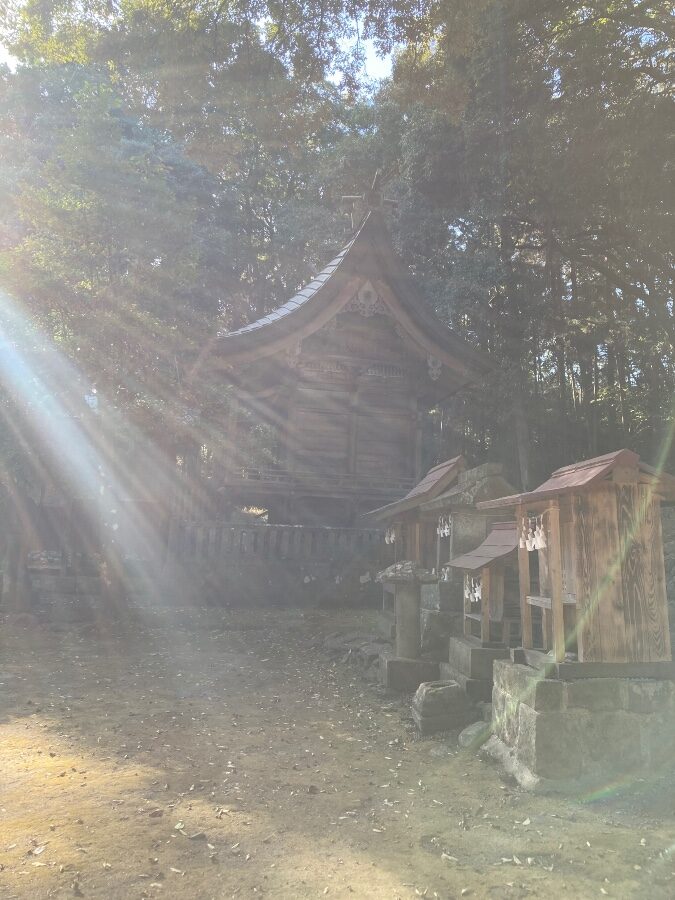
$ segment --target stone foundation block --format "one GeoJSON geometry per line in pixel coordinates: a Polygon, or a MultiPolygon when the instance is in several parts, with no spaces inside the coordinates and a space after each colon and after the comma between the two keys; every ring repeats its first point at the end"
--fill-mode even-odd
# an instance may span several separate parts
{"type": "Polygon", "coordinates": [[[522,702],[518,708],[518,723],[515,747],[518,759],[528,767],[535,775],[548,779],[567,779],[580,777],[584,769],[584,755],[585,745],[582,732],[588,725],[590,718],[588,711],[581,710],[573,712],[538,712],[522,702]]]}
{"type": "Polygon", "coordinates": [[[423,716],[418,711],[413,708],[412,713],[413,720],[420,735],[426,736],[449,731],[462,726],[455,724],[451,716],[444,714],[440,714],[432,716],[423,716]]]}
{"type": "Polygon", "coordinates": [[[445,714],[461,717],[467,715],[471,710],[471,705],[461,687],[456,681],[433,681],[420,684],[413,699],[413,709],[423,716],[445,714]]]}
{"type": "Polygon", "coordinates": [[[451,637],[449,641],[449,650],[448,661],[453,669],[471,678],[482,679],[492,682],[493,678],[493,664],[495,660],[510,659],[510,650],[505,647],[483,647],[477,639],[451,637]]]}
{"type": "Polygon", "coordinates": [[[560,681],[552,679],[539,679],[536,683],[534,694],[534,708],[538,711],[550,711],[561,710],[564,705],[564,684],[560,681]]]}
{"type": "Polygon", "coordinates": [[[447,649],[450,636],[456,632],[457,617],[451,613],[435,610],[421,609],[421,644],[423,653],[437,653],[444,659],[447,655],[447,649]]]}
{"type": "Polygon", "coordinates": [[[463,610],[462,601],[462,585],[456,585],[450,582],[438,582],[434,583],[421,585],[421,605],[422,609],[441,612],[453,613],[460,616],[463,610]]]}
{"type": "Polygon", "coordinates": [[[648,761],[649,770],[653,772],[655,768],[671,768],[673,764],[673,749],[675,745],[675,716],[672,712],[662,714],[654,713],[641,716],[641,744],[643,754],[648,761]]]}
{"type": "Polygon", "coordinates": [[[520,723],[520,712],[521,702],[517,699],[508,694],[504,694],[503,715],[498,730],[503,740],[510,746],[515,746],[518,742],[520,723]]]}
{"type": "Polygon", "coordinates": [[[668,681],[661,682],[644,680],[628,682],[625,687],[625,693],[626,709],[630,712],[643,714],[654,713],[670,713],[674,718],[675,726],[675,683],[668,681]]]}
{"type": "Polygon", "coordinates": [[[492,698],[492,726],[494,734],[487,748],[525,787],[541,786],[553,790],[572,791],[606,783],[607,779],[650,771],[655,767],[675,767],[675,682],[613,677],[596,677],[566,682],[542,678],[538,672],[524,665],[496,661],[492,698]]]}
{"type": "Polygon", "coordinates": [[[512,663],[508,661],[497,660],[494,665],[494,683],[496,688],[516,699],[529,705],[538,710],[561,710],[565,704],[564,683],[558,680],[544,678],[528,666],[512,663]]]}
{"type": "Polygon", "coordinates": [[[589,716],[588,728],[583,740],[588,763],[587,768],[592,768],[590,761],[596,762],[598,769],[608,773],[621,772],[639,767],[642,756],[642,746],[640,716],[620,710],[615,711],[595,712],[589,716]]]}
{"type": "Polygon", "coordinates": [[[620,710],[626,706],[626,681],[616,678],[594,678],[569,682],[566,686],[566,706],[571,707],[579,707],[595,711],[606,710],[620,710]]]}
{"type": "Polygon", "coordinates": [[[461,687],[456,681],[436,681],[421,683],[412,701],[412,715],[420,733],[426,735],[444,731],[463,728],[466,724],[475,720],[476,716],[475,711],[461,687]]]}
{"type": "Polygon", "coordinates": [[[487,702],[491,700],[492,686],[492,682],[484,679],[473,679],[457,671],[448,663],[440,663],[440,675],[443,680],[454,680],[459,683],[471,702],[476,703],[483,701],[487,702]]]}
{"type": "Polygon", "coordinates": [[[393,656],[380,655],[380,675],[382,684],[394,691],[411,692],[416,691],[420,684],[425,681],[433,681],[438,679],[439,673],[439,667],[437,662],[420,659],[411,659],[393,656]]]}
{"type": "Polygon", "coordinates": [[[395,622],[395,617],[393,612],[383,610],[379,615],[377,622],[378,630],[386,639],[391,640],[395,639],[395,633],[396,629],[395,622]]]}

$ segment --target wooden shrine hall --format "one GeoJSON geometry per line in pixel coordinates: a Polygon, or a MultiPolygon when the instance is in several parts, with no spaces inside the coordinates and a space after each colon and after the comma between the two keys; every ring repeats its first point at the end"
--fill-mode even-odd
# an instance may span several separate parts
{"type": "Polygon", "coordinates": [[[414,282],[394,252],[375,190],[370,196],[371,208],[350,242],[312,281],[274,312],[238,330],[219,336],[207,362],[233,388],[229,419],[225,427],[217,487],[231,503],[267,509],[269,523],[318,524],[352,526],[362,513],[397,499],[419,481],[423,465],[422,436],[425,416],[432,407],[488,372],[491,364],[442,323],[426,304],[414,282]],[[262,427],[271,445],[266,464],[254,463],[246,449],[245,431],[256,426],[262,427]]]}

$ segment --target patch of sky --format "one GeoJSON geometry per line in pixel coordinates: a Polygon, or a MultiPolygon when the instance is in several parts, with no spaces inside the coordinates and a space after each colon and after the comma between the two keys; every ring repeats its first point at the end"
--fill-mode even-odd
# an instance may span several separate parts
{"type": "Polygon", "coordinates": [[[365,48],[365,55],[364,66],[367,77],[378,80],[383,80],[391,76],[393,60],[391,53],[385,55],[384,57],[378,54],[373,41],[368,39],[362,42],[365,48]]]}
{"type": "Polygon", "coordinates": [[[0,65],[6,64],[13,72],[16,67],[17,62],[16,58],[12,56],[6,47],[0,42],[0,65]]]}

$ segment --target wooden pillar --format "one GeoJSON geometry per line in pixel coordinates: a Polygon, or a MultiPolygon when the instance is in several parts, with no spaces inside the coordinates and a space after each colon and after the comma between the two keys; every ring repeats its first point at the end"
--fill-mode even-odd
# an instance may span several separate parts
{"type": "Polygon", "coordinates": [[[358,388],[355,388],[352,392],[350,398],[348,434],[348,462],[347,471],[351,474],[356,474],[357,468],[357,439],[359,415],[358,388]]]}
{"type": "Polygon", "coordinates": [[[471,603],[469,587],[469,580],[472,576],[467,572],[464,573],[462,591],[463,589],[463,601],[464,619],[463,626],[464,635],[468,637],[471,636],[472,631],[471,626],[471,620],[469,616],[471,613],[471,603]]]}
{"type": "Polygon", "coordinates": [[[565,641],[563,595],[561,540],[560,523],[560,512],[558,500],[551,500],[548,508],[549,528],[549,568],[551,584],[551,605],[552,627],[553,651],[556,662],[564,662],[565,650],[565,641]]]}
{"type": "MultiPolygon", "coordinates": [[[[533,645],[532,638],[532,619],[531,608],[526,598],[531,593],[529,554],[528,550],[519,546],[517,551],[518,556],[519,587],[521,622],[521,632],[522,644],[524,648],[531,649],[533,645]]],[[[518,538],[520,538],[523,519],[526,515],[526,507],[520,505],[517,509],[517,518],[516,525],[518,538]]]]}
{"type": "Polygon", "coordinates": [[[276,445],[278,466],[282,470],[288,470],[289,466],[289,453],[288,440],[290,432],[290,424],[291,394],[283,391],[275,396],[274,401],[275,411],[277,415],[276,427],[277,441],[276,445]]]}
{"type": "Polygon", "coordinates": [[[417,482],[423,477],[422,464],[423,434],[423,430],[420,412],[416,403],[414,415],[414,451],[415,471],[414,475],[417,482]]]}
{"type": "Polygon", "coordinates": [[[225,455],[223,468],[226,482],[234,475],[237,460],[239,439],[239,398],[235,392],[231,399],[227,418],[226,431],[226,442],[225,455]]]}
{"type": "MultiPolygon", "coordinates": [[[[436,572],[440,580],[441,570],[441,545],[442,537],[437,534],[436,539],[436,572]]],[[[438,531],[438,528],[435,529],[438,531]]]]}
{"type": "Polygon", "coordinates": [[[413,537],[412,546],[412,552],[411,556],[413,560],[420,565],[423,565],[422,554],[423,530],[423,526],[421,521],[417,520],[411,527],[413,537]]]}
{"type": "Polygon", "coordinates": [[[419,658],[421,650],[420,605],[420,588],[418,582],[397,582],[395,586],[396,648],[396,656],[415,660],[419,658]]]}
{"type": "Polygon", "coordinates": [[[480,625],[481,637],[481,641],[485,643],[490,641],[490,619],[492,584],[491,571],[489,566],[484,566],[481,571],[481,621],[480,625]]]}

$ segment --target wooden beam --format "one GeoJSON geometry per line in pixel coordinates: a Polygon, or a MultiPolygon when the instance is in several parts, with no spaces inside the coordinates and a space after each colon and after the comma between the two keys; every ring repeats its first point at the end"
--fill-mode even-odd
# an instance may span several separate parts
{"type": "MultiPolygon", "coordinates": [[[[529,562],[529,550],[518,546],[518,555],[519,588],[521,620],[521,636],[523,648],[532,649],[532,613],[527,598],[531,591],[530,567],[529,562]]],[[[522,519],[526,516],[526,507],[518,506],[517,511],[516,527],[518,536],[520,537],[522,519]]]]}
{"type": "Polygon", "coordinates": [[[468,366],[441,346],[415,323],[389,286],[385,281],[378,279],[374,282],[377,291],[391,311],[395,319],[402,325],[404,329],[425,352],[435,356],[455,374],[468,378],[471,373],[468,366]]]}
{"type": "Polygon", "coordinates": [[[239,439],[239,398],[237,394],[233,392],[230,402],[227,418],[225,433],[225,457],[223,461],[223,466],[226,481],[234,474],[236,468],[239,439]]]}
{"type": "Polygon", "coordinates": [[[565,654],[565,643],[563,595],[560,518],[560,512],[558,500],[550,500],[548,508],[549,530],[548,546],[549,550],[549,567],[551,583],[551,608],[553,652],[556,662],[564,662],[565,654]]]}
{"type": "Polygon", "coordinates": [[[414,476],[417,482],[423,477],[424,473],[422,467],[423,445],[423,428],[421,420],[421,415],[418,406],[417,398],[415,399],[413,407],[413,429],[414,457],[414,476]]]}

